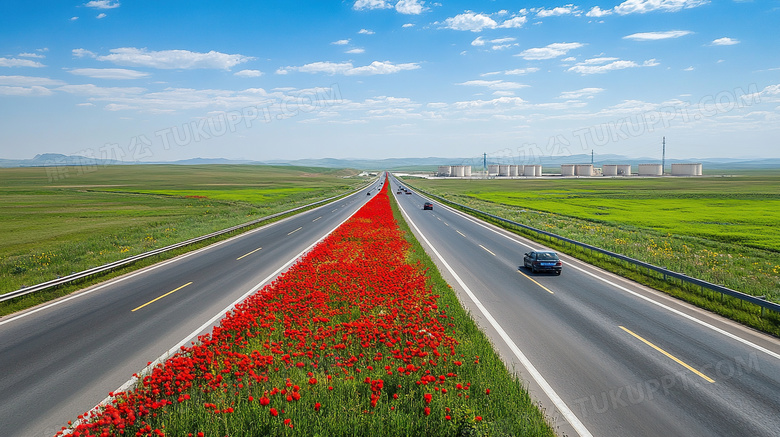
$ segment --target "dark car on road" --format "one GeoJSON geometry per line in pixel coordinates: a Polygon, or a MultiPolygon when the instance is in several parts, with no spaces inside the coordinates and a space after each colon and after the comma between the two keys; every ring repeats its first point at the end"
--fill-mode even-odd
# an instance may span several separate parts
{"type": "Polygon", "coordinates": [[[433,210],[433,204],[430,202],[425,202],[423,206],[423,210],[433,210]]]}
{"type": "Polygon", "coordinates": [[[552,251],[533,251],[524,254],[524,267],[530,269],[533,273],[540,272],[552,272],[560,276],[562,269],[562,263],[557,254],[552,251]]]}

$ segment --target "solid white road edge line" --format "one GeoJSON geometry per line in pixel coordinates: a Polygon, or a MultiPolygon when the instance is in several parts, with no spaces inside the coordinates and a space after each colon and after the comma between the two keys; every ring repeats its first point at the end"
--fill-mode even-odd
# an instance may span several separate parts
{"type": "MultiPolygon", "coordinates": [[[[180,348],[197,336],[198,334],[206,329],[239,303],[252,294],[258,291],[269,281],[275,278],[281,272],[290,266],[316,245],[325,239],[361,209],[359,208],[354,211],[345,219],[324,235],[284,264],[228,306],[194,331],[138,373],[139,377],[135,377],[131,378],[113,392],[115,393],[127,390],[141,378],[146,375],[157,365],[163,362],[169,357],[178,352],[180,348]]],[[[84,418],[88,417],[89,413],[111,402],[111,396],[108,396],[85,414],[84,418]]],[[[71,429],[65,430],[63,434],[69,434],[71,430],[79,425],[84,420],[78,420],[73,423],[71,429]]]]}
{"type": "Polygon", "coordinates": [[[398,205],[406,219],[415,229],[428,246],[471,299],[480,311],[502,338],[539,386],[552,401],[558,410],[581,437],[592,437],[592,435],[583,424],[569,408],[513,341],[469,288],[460,278],[426,237],[411,219],[399,202],[398,205]]]}
{"type": "MultiPolygon", "coordinates": [[[[594,273],[588,271],[576,265],[571,262],[567,262],[567,265],[586,274],[611,286],[651,303],[672,313],[680,316],[711,330],[764,353],[779,360],[780,354],[774,352],[756,344],[739,336],[712,325],[695,317],[656,301],[648,297],[613,282],[594,273]]],[[[528,245],[514,237],[501,232],[486,225],[466,214],[445,205],[441,205],[449,210],[478,225],[518,244],[534,250],[534,247],[528,245]]],[[[577,263],[590,266],[590,265],[577,259],[577,263]]]]}

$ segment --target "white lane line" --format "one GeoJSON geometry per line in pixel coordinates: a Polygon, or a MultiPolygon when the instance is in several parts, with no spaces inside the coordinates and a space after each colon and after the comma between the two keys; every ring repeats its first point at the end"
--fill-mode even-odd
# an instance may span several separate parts
{"type": "Polygon", "coordinates": [[[300,227],[292,231],[287,234],[288,236],[302,229],[302,227],[300,227]]]}
{"type": "Polygon", "coordinates": [[[497,255],[491,251],[484,246],[480,244],[479,245],[481,248],[495,257],[497,255]]]}
{"type": "MultiPolygon", "coordinates": [[[[648,297],[613,282],[603,277],[579,267],[571,262],[566,262],[568,266],[575,269],[609,285],[655,305],[672,313],[680,316],[704,327],[764,353],[777,359],[780,359],[780,354],[774,352],[722,329],[712,325],[695,317],[656,301],[648,297]]],[[[448,206],[443,206],[467,220],[520,245],[534,250],[534,248],[512,236],[501,232],[475,220],[469,216],[454,209],[448,206]]],[[[584,265],[589,265],[581,261],[576,261],[584,265]]]]}
{"type": "Polygon", "coordinates": [[[457,233],[464,237],[466,237],[466,235],[461,232],[462,231],[456,230],[457,233]]]}
{"type": "Polygon", "coordinates": [[[316,222],[316,221],[321,219],[323,217],[321,216],[319,217],[318,217],[313,220],[312,221],[312,222],[316,222]]]}
{"type": "Polygon", "coordinates": [[[529,373],[555,405],[558,410],[581,437],[592,437],[592,435],[549,384],[523,353],[506,332],[494,318],[474,294],[444,259],[441,255],[425,236],[412,220],[399,203],[399,207],[409,223],[413,226],[420,236],[471,299],[483,315],[498,333],[514,354],[529,373]]]}

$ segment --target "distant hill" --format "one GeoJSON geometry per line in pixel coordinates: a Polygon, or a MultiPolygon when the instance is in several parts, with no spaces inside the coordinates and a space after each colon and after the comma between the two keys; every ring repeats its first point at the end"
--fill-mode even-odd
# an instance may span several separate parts
{"type": "MultiPolygon", "coordinates": [[[[89,165],[96,166],[119,165],[158,164],[189,165],[224,164],[241,165],[278,165],[308,167],[347,168],[366,170],[376,170],[435,171],[439,165],[471,165],[476,169],[482,168],[483,162],[481,158],[447,158],[437,157],[415,158],[360,159],[339,159],[335,158],[256,161],[223,159],[225,158],[196,158],[166,162],[126,162],[89,158],[76,155],[50,154],[39,154],[31,159],[19,160],[0,159],[0,167],[78,166],[89,165]]],[[[709,158],[705,159],[666,159],[667,168],[671,163],[688,162],[701,162],[705,169],[757,169],[780,168],[780,159],[748,159],[709,158]]],[[[619,155],[595,155],[594,164],[598,167],[605,164],[629,164],[633,166],[646,163],[661,163],[659,158],[631,158],[619,155]]],[[[533,164],[541,163],[545,168],[551,168],[566,164],[584,164],[592,162],[590,153],[581,155],[543,157],[533,164]]],[[[488,164],[524,164],[524,162],[509,157],[499,160],[488,158],[488,164]]]]}

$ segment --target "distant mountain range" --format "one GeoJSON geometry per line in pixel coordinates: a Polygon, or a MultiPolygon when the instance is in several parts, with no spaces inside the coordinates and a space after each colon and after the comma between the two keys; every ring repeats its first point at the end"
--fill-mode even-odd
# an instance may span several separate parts
{"type": "MultiPolygon", "coordinates": [[[[338,159],[334,158],[287,160],[252,161],[248,160],[233,160],[221,158],[197,158],[167,162],[124,162],[90,158],[74,155],[50,154],[40,154],[31,159],[16,160],[0,159],[0,167],[88,166],[156,164],[185,165],[231,164],[236,165],[272,165],[337,168],[350,168],[362,170],[434,170],[440,165],[471,165],[476,169],[481,168],[484,162],[479,158],[445,158],[437,157],[415,158],[361,159],[338,159]]],[[[701,162],[705,169],[757,169],[780,168],[780,159],[751,159],[708,158],[699,160],[693,159],[667,159],[666,164],[685,162],[701,162]]],[[[606,164],[624,164],[637,165],[643,163],[660,163],[660,159],[650,158],[634,158],[618,155],[596,155],[593,162],[597,167],[606,164]]],[[[547,168],[556,167],[562,164],[580,164],[591,163],[591,154],[543,157],[536,164],[540,163],[547,168]]],[[[518,160],[514,161],[511,157],[502,160],[488,159],[488,164],[524,164],[518,160]]]]}

